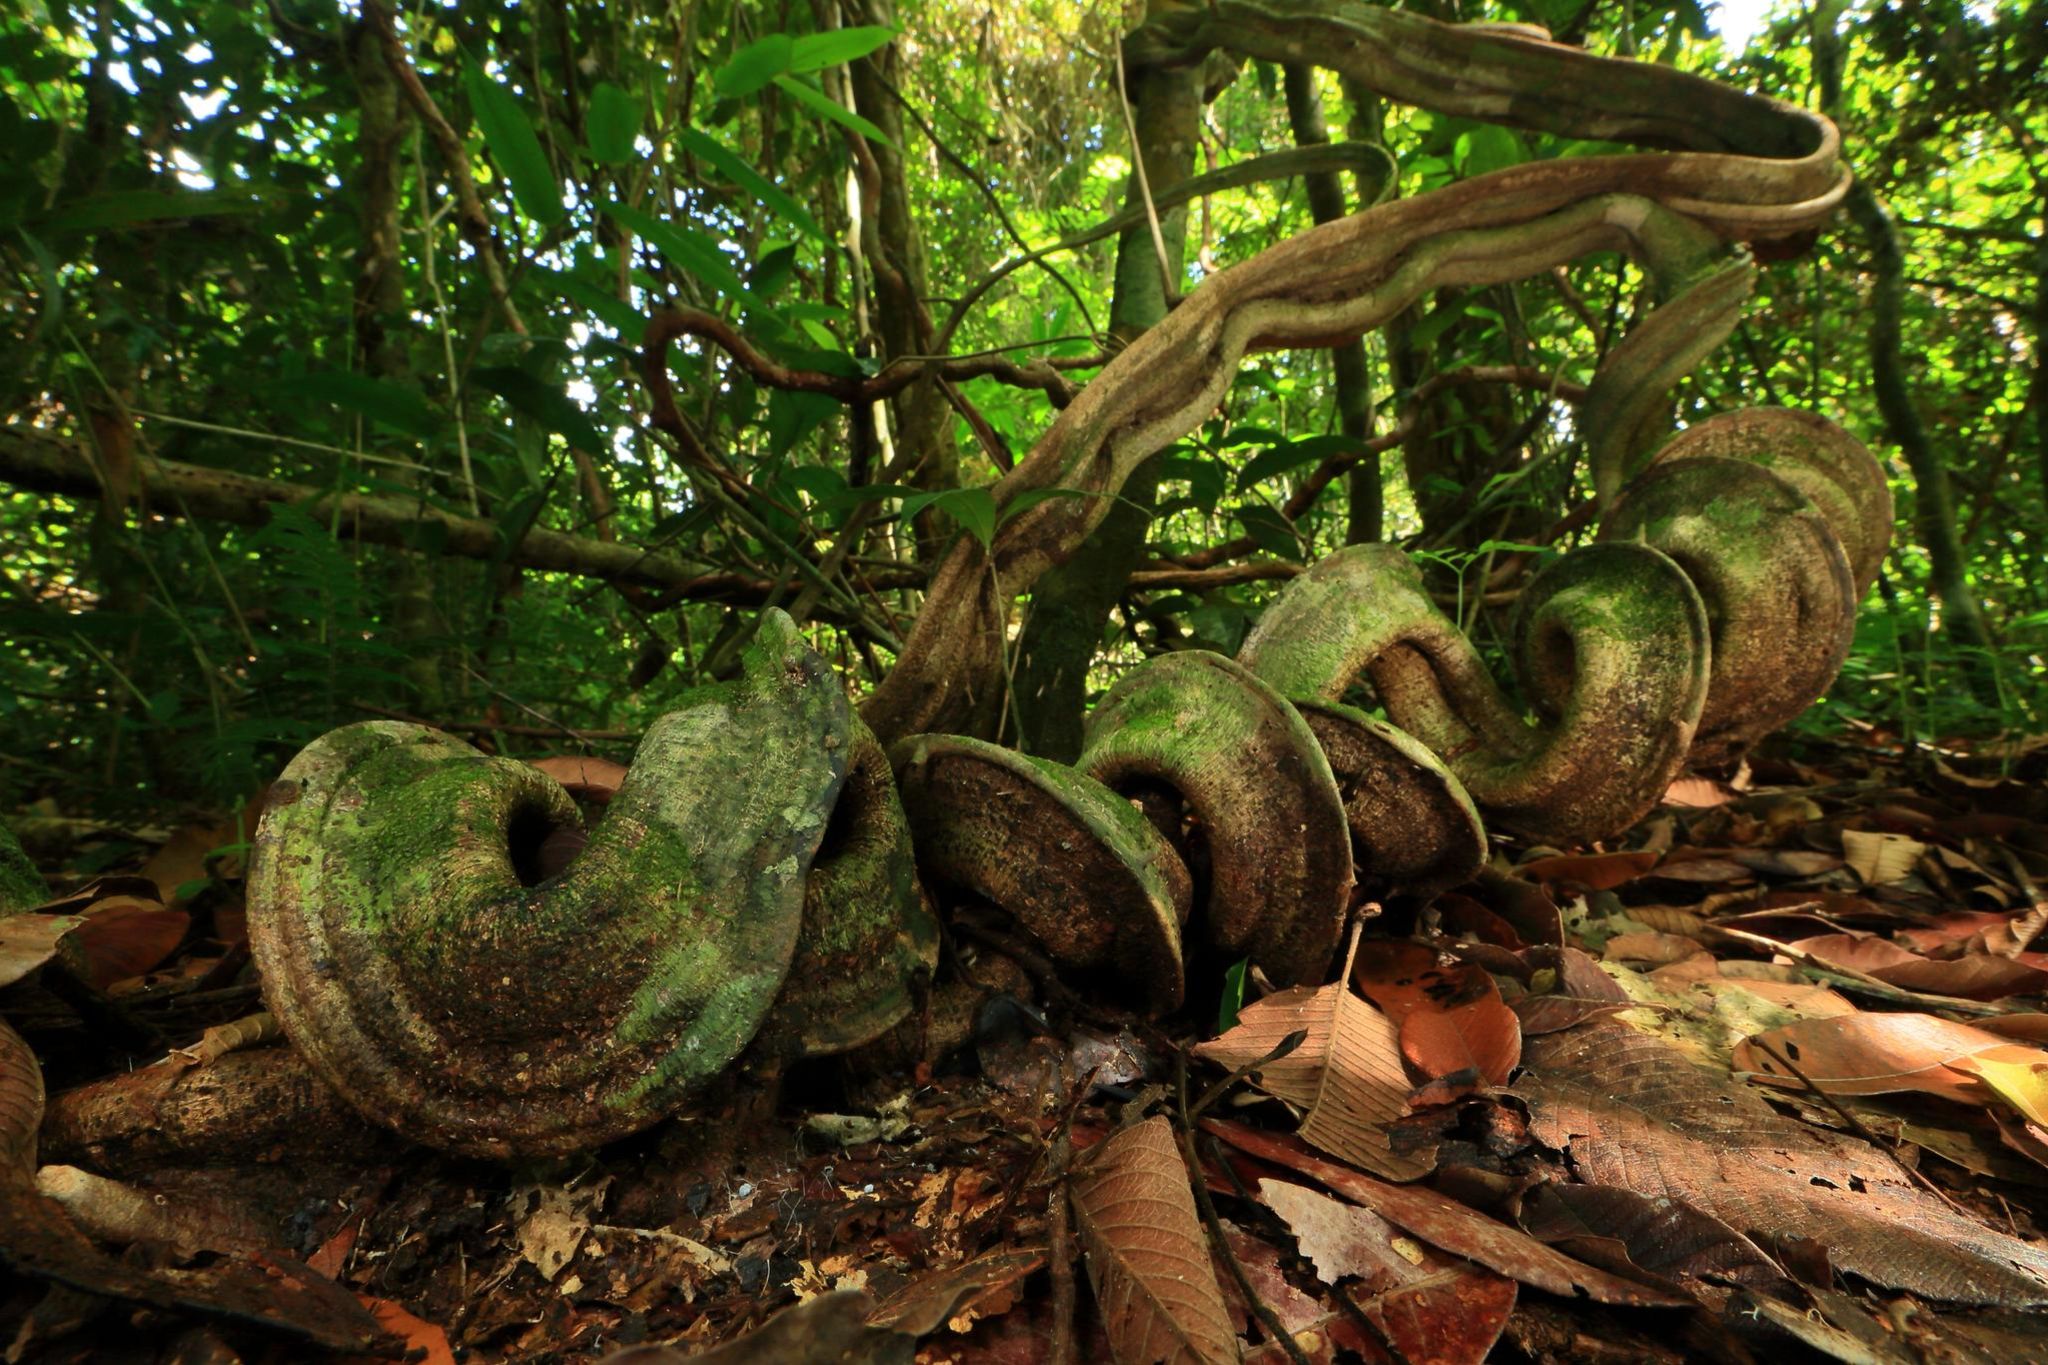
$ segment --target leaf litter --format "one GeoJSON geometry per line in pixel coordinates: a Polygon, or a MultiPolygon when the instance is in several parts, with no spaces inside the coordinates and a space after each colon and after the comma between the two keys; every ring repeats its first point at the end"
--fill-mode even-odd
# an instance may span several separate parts
{"type": "MultiPolygon", "coordinates": [[[[595,1154],[513,1171],[408,1150],[334,1112],[294,1124],[307,1084],[261,1011],[242,927],[238,819],[148,833],[162,850],[132,868],[71,873],[65,896],[0,919],[1,1010],[25,1042],[0,1050],[0,1148],[8,1160],[0,1238],[18,1357],[206,1358],[559,1360],[800,1359],[990,1362],[1068,1358],[1286,1361],[1576,1359],[1589,1343],[1631,1359],[1774,1358],[1797,1348],[1841,1359],[2048,1358],[2048,1263],[2038,1218],[2048,1203],[2048,953],[2036,949],[2048,915],[2048,808],[2038,784],[1980,775],[1962,760],[1916,789],[1880,764],[1854,780],[1764,761],[1736,785],[1690,779],[1628,838],[1591,850],[1496,847],[1493,866],[1422,911],[1376,925],[1335,980],[1250,998],[1222,1037],[1193,1032],[1210,1002],[1155,1025],[993,946],[962,948],[970,1002],[865,1059],[734,1081],[667,1126],[595,1154]],[[219,1105],[254,1086],[276,1103],[236,1119],[219,1105]]],[[[556,765],[595,819],[618,773],[580,758],[556,765]]]]}

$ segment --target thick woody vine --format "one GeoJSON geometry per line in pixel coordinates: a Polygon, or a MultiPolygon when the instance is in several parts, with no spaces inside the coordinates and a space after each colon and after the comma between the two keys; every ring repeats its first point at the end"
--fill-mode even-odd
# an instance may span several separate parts
{"type": "MultiPolygon", "coordinates": [[[[1833,678],[1890,533],[1890,496],[1868,452],[1822,417],[1770,410],[1729,412],[1666,441],[1668,391],[1731,330],[1755,275],[1743,243],[1818,228],[1845,192],[1834,127],[1821,117],[1658,67],[1604,59],[1518,32],[1451,26],[1392,11],[1224,2],[1147,26],[1131,39],[1151,62],[1196,61],[1213,49],[1335,68],[1387,96],[1447,112],[1588,138],[1688,149],[1523,165],[1322,225],[1214,277],[1104,367],[991,492],[1001,518],[986,540],[962,536],[931,575],[925,607],[900,641],[825,563],[771,591],[738,674],[658,722],[580,857],[550,873],[519,852],[584,815],[552,779],[420,727],[379,721],[326,735],[294,760],[265,819],[250,880],[251,934],[269,1001],[304,1064],[367,1116],[417,1142],[494,1157],[585,1148],[674,1114],[728,1067],[847,1050],[879,1038],[905,1017],[936,960],[932,907],[1000,911],[1068,972],[1112,975],[1150,1013],[1179,1006],[1190,951],[1249,957],[1276,983],[1318,982],[1358,900],[1423,899],[1471,874],[1485,852],[1481,815],[1549,839],[1608,836],[1641,816],[1689,761],[1726,761],[1810,703],[1833,678]],[[1161,655],[1122,677],[1091,714],[1080,759],[1069,768],[993,746],[1011,601],[1083,544],[1136,464],[1205,421],[1247,354],[1349,339],[1380,326],[1433,288],[1520,280],[1591,252],[1620,249],[1645,268],[1656,306],[1603,363],[1577,408],[1594,484],[1595,541],[1549,562],[1522,590],[1512,633],[1526,720],[1396,548],[1354,546],[1301,573],[1276,599],[1235,660],[1194,650],[1161,655]],[[782,606],[830,613],[899,658],[856,713],[782,606]],[[1392,724],[1357,709],[1366,687],[1392,724]]],[[[658,316],[642,354],[653,427],[675,446],[703,495],[743,512],[742,492],[677,411],[667,373],[667,347],[686,333],[718,343],[763,374],[775,364],[698,317],[658,316]]],[[[781,375],[863,406],[906,379],[905,366],[870,379],[781,375]]]]}

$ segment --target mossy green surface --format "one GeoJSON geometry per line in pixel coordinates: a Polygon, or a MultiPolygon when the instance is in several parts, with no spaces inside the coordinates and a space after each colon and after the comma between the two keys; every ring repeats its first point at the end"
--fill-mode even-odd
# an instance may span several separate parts
{"type": "Polygon", "coordinates": [[[746,657],[743,677],[656,721],[584,851],[555,879],[531,885],[513,845],[579,819],[573,800],[547,776],[421,727],[377,721],[332,732],[293,760],[259,832],[250,881],[251,932],[268,999],[317,1070],[368,1114],[428,1144],[484,1155],[537,1154],[590,1146],[667,1114],[744,1050],[777,998],[797,940],[807,874],[846,771],[852,717],[837,679],[779,612],[771,614],[746,657]]]}
{"type": "Polygon", "coordinates": [[[42,903],[49,898],[46,884],[13,835],[5,826],[0,826],[0,915],[17,913],[42,903]]]}

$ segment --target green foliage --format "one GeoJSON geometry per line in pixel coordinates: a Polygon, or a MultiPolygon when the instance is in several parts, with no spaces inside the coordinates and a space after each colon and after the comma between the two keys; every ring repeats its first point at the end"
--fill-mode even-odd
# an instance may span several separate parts
{"type": "MultiPolygon", "coordinates": [[[[885,400],[888,441],[859,440],[840,387],[925,348],[1065,365],[1103,352],[1118,238],[1051,253],[975,293],[996,267],[1119,212],[1131,160],[1115,93],[1116,6],[899,0],[891,24],[815,29],[809,13],[710,0],[688,17],[640,2],[404,10],[399,34],[421,88],[466,145],[485,222],[466,215],[438,140],[390,85],[398,142],[379,154],[367,144],[358,11],[199,3],[98,7],[33,0],[0,20],[0,374],[8,423],[78,439],[125,430],[141,478],[157,459],[491,521],[497,536],[481,557],[450,556],[432,519],[404,547],[359,542],[336,501],[277,507],[251,527],[192,517],[160,491],[129,505],[0,489],[0,803],[86,781],[98,800],[239,799],[312,733],[381,710],[499,727],[500,748],[570,742],[566,731],[636,731],[734,650],[757,605],[814,593],[810,633],[863,686],[883,673],[916,611],[919,574],[955,535],[984,543],[1062,490],[992,491],[1057,415],[1044,390],[983,375],[885,400]],[[711,314],[808,387],[779,388],[696,334],[668,345],[676,412],[700,451],[656,431],[639,348],[651,318],[672,302],[711,314]],[[682,599],[519,566],[520,547],[545,531],[661,556],[698,581],[682,599]],[[367,222],[366,156],[387,155],[397,194],[388,223],[367,222]],[[915,265],[930,323],[902,326],[883,284],[915,265]],[[890,466],[920,420],[941,430],[929,467],[890,466]],[[851,217],[847,195],[888,163],[903,177],[851,217]],[[864,527],[825,588],[809,579],[852,526],[864,527]],[[855,70],[891,43],[889,90],[855,70]]],[[[1936,4],[1876,7],[1846,29],[1845,146],[1905,227],[1915,398],[1953,479],[1972,577],[2001,645],[1977,659],[1948,643],[1915,530],[1916,490],[1898,467],[1899,547],[1813,734],[1861,724],[1913,739],[2041,729],[2048,721],[2048,432],[2040,374],[2048,43],[2035,6],[1936,4]]],[[[1535,385],[1429,381],[1468,366],[1584,381],[1646,303],[1633,265],[1608,255],[1520,285],[1445,291],[1366,346],[1376,432],[1413,419],[1413,438],[1377,459],[1388,533],[1427,556],[1439,598],[1491,649],[1509,610],[1483,577],[1538,546],[1587,491],[1570,402],[1535,385]]],[[[1248,363],[1203,430],[1160,456],[1145,557],[1157,566],[1230,541],[1226,560],[1312,561],[1348,534],[1347,479],[1296,497],[1323,462],[1347,457],[1327,352],[1275,352],[1248,363]]],[[[1679,394],[1679,420],[1758,401],[1823,410],[1889,454],[1863,366],[1869,278],[1864,243],[1844,228],[1765,268],[1749,321],[1679,394]]],[[[1542,0],[1460,10],[1462,18],[1543,23],[1571,42],[1682,66],[1798,101],[1814,85],[1802,12],[1740,52],[1715,39],[1694,0],[1631,9],[1542,0]]],[[[1407,195],[1533,161],[1615,149],[1395,106],[1354,112],[1329,77],[1318,84],[1334,132],[1384,137],[1407,195]]],[[[1236,648],[1274,586],[1262,579],[1125,594],[1104,635],[1104,674],[1164,647],[1236,648]]],[[[1274,180],[1196,202],[1183,290],[1311,224],[1302,183],[1274,180]]],[[[1293,141],[1277,69],[1255,64],[1206,111],[1207,156],[1230,165],[1293,141]]]]}

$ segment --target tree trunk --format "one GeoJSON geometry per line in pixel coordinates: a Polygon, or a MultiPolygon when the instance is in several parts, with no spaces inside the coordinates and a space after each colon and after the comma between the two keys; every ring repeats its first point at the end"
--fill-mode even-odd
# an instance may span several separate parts
{"type": "MultiPolygon", "coordinates": [[[[1373,435],[1373,401],[1370,375],[1363,337],[1331,348],[1331,356],[1339,434],[1363,442],[1373,435]]],[[[1382,539],[1383,494],[1378,461],[1376,457],[1355,467],[1347,477],[1348,509],[1346,544],[1372,543],[1382,539]]],[[[1284,68],[1284,87],[1291,129],[1298,146],[1325,144],[1330,139],[1312,67],[1291,63],[1284,68]]],[[[1308,174],[1303,178],[1314,223],[1322,224],[1344,216],[1347,210],[1341,178],[1333,172],[1308,174]]]]}
{"type": "MultiPolygon", "coordinates": [[[[1850,188],[1844,205],[1870,246],[1872,274],[1869,333],[1872,390],[1889,436],[1900,448],[1915,481],[1915,524],[1929,559],[1930,589],[1942,606],[1942,629],[1958,646],[1989,651],[1994,643],[1969,579],[1948,472],[1931,441],[1912,398],[1904,359],[1903,308],[1906,288],[1903,244],[1891,213],[1865,181],[1858,179],[1850,188]]],[[[1845,53],[1837,31],[1844,0],[1822,0],[1812,16],[1812,45],[1821,109],[1830,114],[1839,108],[1845,53]]],[[[1995,700],[1995,681],[1989,669],[1971,666],[1967,671],[1977,692],[1995,700]]]]}
{"type": "MultiPolygon", "coordinates": [[[[358,163],[354,191],[359,208],[352,314],[354,361],[360,372],[377,378],[402,380],[410,370],[403,338],[410,332],[400,222],[403,143],[413,129],[413,119],[383,53],[381,36],[370,19],[361,19],[350,26],[345,52],[359,100],[358,163]]],[[[435,580],[431,563],[407,556],[394,564],[391,579],[393,631],[408,657],[401,670],[414,692],[417,705],[430,715],[444,709],[440,662],[443,629],[435,603],[435,580]]]]}
{"type": "MultiPolygon", "coordinates": [[[[1019,639],[1013,698],[1014,734],[1023,751],[1067,763],[1080,754],[1087,676],[1110,616],[1143,552],[1157,481],[1157,461],[1149,460],[1135,470],[1099,526],[1071,558],[1039,579],[1019,639]]],[[[1202,101],[1200,64],[1174,68],[1141,67],[1128,72],[1137,142],[1148,187],[1174,186],[1193,175],[1202,101]]],[[[1116,341],[1127,345],[1167,315],[1169,281],[1177,293],[1183,275],[1187,211],[1184,205],[1157,214],[1166,259],[1163,264],[1148,221],[1126,229],[1119,238],[1110,326],[1116,341]]],[[[1126,190],[1126,207],[1144,205],[1136,165],[1126,190]]]]}

